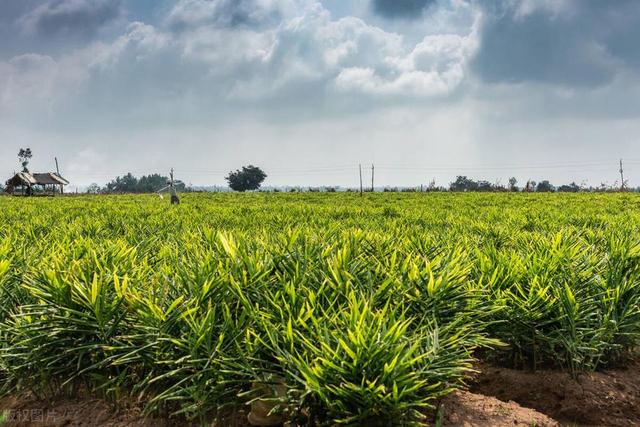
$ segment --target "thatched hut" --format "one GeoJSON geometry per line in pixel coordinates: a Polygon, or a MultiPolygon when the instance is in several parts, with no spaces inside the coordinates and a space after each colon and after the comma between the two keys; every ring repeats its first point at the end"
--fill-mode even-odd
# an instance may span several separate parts
{"type": "Polygon", "coordinates": [[[29,196],[34,194],[34,187],[37,186],[41,187],[42,193],[45,194],[49,193],[55,194],[57,188],[62,195],[64,192],[64,186],[68,185],[70,181],[68,181],[56,173],[39,173],[19,172],[6,181],[6,188],[8,193],[14,194],[20,189],[22,194],[29,196]]]}

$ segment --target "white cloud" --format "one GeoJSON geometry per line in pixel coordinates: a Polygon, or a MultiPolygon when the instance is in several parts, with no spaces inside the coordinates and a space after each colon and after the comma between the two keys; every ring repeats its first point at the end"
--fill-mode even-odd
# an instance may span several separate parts
{"type": "Polygon", "coordinates": [[[422,97],[427,96],[436,96],[448,93],[456,86],[459,80],[455,75],[452,83],[449,76],[445,76],[435,71],[410,71],[404,72],[394,79],[385,79],[376,74],[374,69],[368,68],[350,68],[342,71],[336,79],[336,85],[339,90],[346,91],[358,91],[374,95],[397,95],[422,97]]]}
{"type": "Polygon", "coordinates": [[[102,68],[113,68],[110,70],[116,73],[120,71],[117,67],[120,65],[125,67],[145,61],[151,58],[163,49],[170,46],[172,42],[170,37],[158,31],[155,27],[139,22],[134,22],[128,25],[126,33],[119,37],[111,44],[95,44],[88,49],[93,52],[93,57],[86,65],[89,69],[102,68]]]}
{"type": "MultiPolygon", "coordinates": [[[[175,5],[157,25],[131,22],[122,34],[109,42],[96,42],[57,57],[39,58],[48,61],[48,65],[33,63],[25,75],[20,76],[14,65],[5,62],[0,70],[0,77],[5,83],[2,88],[2,105],[6,108],[29,110],[28,103],[81,93],[80,114],[88,107],[124,114],[127,104],[134,114],[144,114],[146,103],[150,114],[154,114],[164,100],[180,105],[180,98],[189,97],[197,103],[190,108],[215,111],[225,102],[253,102],[284,97],[321,97],[329,93],[334,97],[352,97],[353,93],[384,95],[410,94],[420,97],[439,96],[450,92],[464,80],[466,59],[473,53],[475,30],[467,36],[447,35],[429,35],[416,45],[411,45],[400,34],[389,32],[353,16],[334,19],[320,2],[309,0],[182,0],[175,5]],[[25,104],[15,103],[16,97],[25,98],[25,104]],[[127,101],[133,96],[137,97],[135,105],[127,101]],[[111,104],[99,109],[104,101],[111,104]]],[[[85,0],[73,0],[73,4],[64,9],[75,10],[82,5],[102,3],[85,0]]],[[[60,12],[63,7],[51,1],[47,10],[60,12]]]]}
{"type": "MultiPolygon", "coordinates": [[[[417,46],[408,46],[402,35],[387,32],[358,18],[350,17],[333,20],[329,12],[318,2],[299,3],[296,7],[282,8],[281,2],[267,2],[276,10],[287,10],[289,15],[276,26],[266,28],[219,26],[217,22],[203,26],[201,21],[192,17],[194,29],[184,30],[179,37],[185,55],[192,59],[205,61],[211,64],[211,72],[219,76],[225,74],[231,84],[230,98],[254,99],[277,94],[289,85],[298,85],[305,82],[326,85],[325,89],[372,94],[412,94],[418,96],[442,95],[453,90],[463,80],[465,64],[475,47],[475,29],[469,36],[447,35],[428,36],[417,46]]],[[[218,8],[226,3],[220,2],[218,8]]]]}
{"type": "MultiPolygon", "coordinates": [[[[54,36],[46,36],[31,23],[32,30],[14,35],[21,42],[5,41],[0,70],[0,141],[0,165],[6,171],[16,166],[15,151],[21,146],[29,146],[37,153],[34,166],[45,171],[57,155],[74,182],[103,182],[129,170],[151,173],[174,167],[185,170],[184,178],[199,183],[225,182],[208,174],[187,176],[186,170],[226,170],[256,161],[273,171],[291,164],[335,164],[337,152],[341,163],[384,161],[399,164],[418,162],[472,163],[483,159],[494,164],[520,158],[520,163],[542,161],[559,145],[567,157],[579,152],[590,158],[607,155],[636,157],[640,90],[637,73],[637,0],[600,1],[517,0],[503,17],[486,5],[507,4],[512,0],[439,0],[420,20],[384,20],[369,10],[370,0],[352,0],[350,9],[340,0],[180,0],[162,16],[159,7],[137,22],[118,22],[89,37],[64,37],[71,29],[82,36],[84,27],[69,27],[64,19],[54,36]],[[617,60],[607,62],[605,77],[615,70],[614,78],[585,77],[596,58],[607,53],[617,60]],[[485,59],[481,67],[469,69],[469,58],[485,59]],[[486,15],[479,31],[478,9],[486,15]],[[586,41],[601,53],[584,48],[586,41]],[[562,85],[547,84],[560,78],[562,85]]],[[[380,180],[391,185],[424,182],[432,177],[426,173],[385,176],[381,167],[380,180]]],[[[277,179],[273,173],[272,183],[328,184],[326,175],[311,178],[287,175],[277,179]]],[[[356,173],[346,172],[329,183],[350,183],[356,173]]],[[[69,5],[101,4],[99,0],[69,0],[69,5]]],[[[44,0],[39,4],[60,5],[62,1],[44,0]]]]}
{"type": "Polygon", "coordinates": [[[450,93],[458,87],[465,78],[467,63],[473,55],[478,47],[477,33],[475,24],[469,36],[449,34],[427,36],[407,55],[386,58],[386,62],[389,67],[388,77],[383,77],[377,70],[370,68],[355,67],[343,69],[336,79],[336,85],[340,90],[349,91],[355,90],[378,95],[399,95],[423,97],[443,95],[450,93]]]}
{"type": "Polygon", "coordinates": [[[78,64],[76,57],[66,57],[56,60],[50,56],[37,54],[23,54],[14,57],[7,61],[0,61],[0,110],[6,114],[22,110],[27,110],[32,113],[42,112],[47,113],[75,91],[77,85],[88,77],[84,64],[78,64]]]}

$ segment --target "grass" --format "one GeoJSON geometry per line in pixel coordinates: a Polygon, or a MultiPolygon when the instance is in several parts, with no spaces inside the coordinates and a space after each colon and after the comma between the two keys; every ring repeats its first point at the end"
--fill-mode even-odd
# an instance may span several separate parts
{"type": "Polygon", "coordinates": [[[147,412],[169,414],[203,421],[221,417],[246,404],[265,399],[280,413],[301,425],[418,425],[435,409],[440,398],[463,386],[477,356],[524,369],[552,366],[575,375],[621,360],[637,347],[640,336],[640,244],[640,198],[632,194],[366,194],[257,194],[186,195],[181,206],[173,207],[153,196],[112,196],[41,199],[0,198],[0,382],[4,394],[28,389],[41,396],[73,391],[79,384],[117,400],[127,395],[145,402],[147,412]],[[268,392],[283,384],[287,387],[284,395],[268,392]]]}

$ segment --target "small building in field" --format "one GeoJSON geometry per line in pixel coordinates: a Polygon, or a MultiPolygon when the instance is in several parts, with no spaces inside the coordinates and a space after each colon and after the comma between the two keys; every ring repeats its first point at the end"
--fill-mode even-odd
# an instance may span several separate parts
{"type": "Polygon", "coordinates": [[[20,194],[30,196],[36,193],[41,194],[54,194],[57,192],[64,194],[64,187],[70,183],[68,181],[56,173],[39,173],[19,172],[6,181],[6,191],[10,194],[20,194]]]}

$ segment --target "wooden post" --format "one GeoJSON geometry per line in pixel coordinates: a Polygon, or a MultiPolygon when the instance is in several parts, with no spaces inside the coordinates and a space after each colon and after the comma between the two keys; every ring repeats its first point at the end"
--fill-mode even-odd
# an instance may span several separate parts
{"type": "MultiPolygon", "coordinates": [[[[56,166],[56,169],[58,177],[61,177],[60,174],[58,161],[57,157],[54,157],[56,166]]],[[[60,184],[60,193],[61,195],[65,193],[64,192],[63,184],[60,184]]]]}
{"type": "Polygon", "coordinates": [[[372,169],[372,176],[371,191],[373,194],[374,190],[374,181],[375,169],[373,163],[371,167],[372,169]]]}
{"type": "Polygon", "coordinates": [[[361,164],[359,164],[359,168],[360,184],[360,194],[362,197],[363,193],[363,189],[362,176],[362,169],[361,164]]]}

